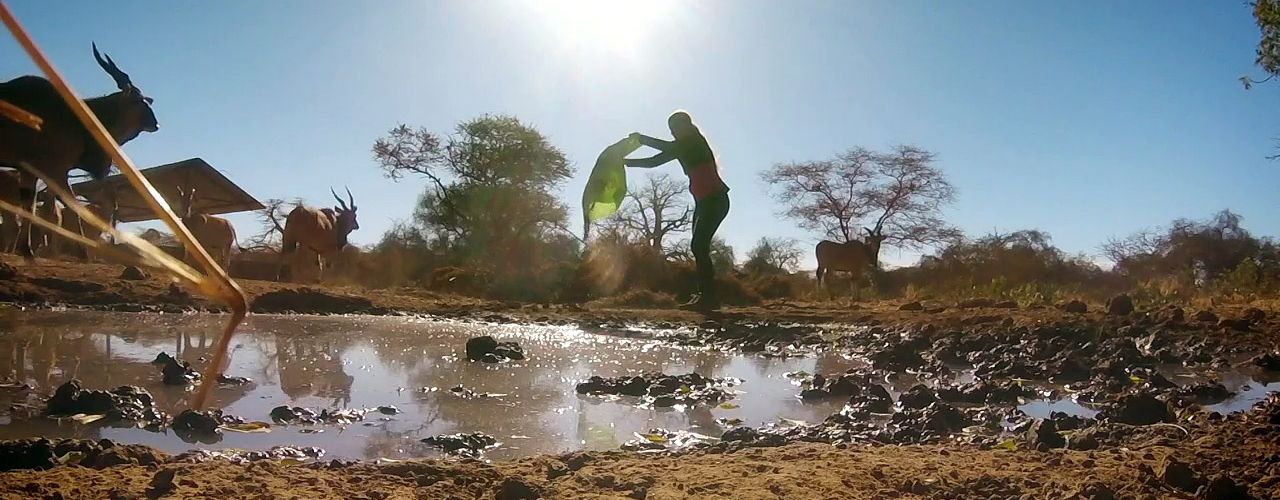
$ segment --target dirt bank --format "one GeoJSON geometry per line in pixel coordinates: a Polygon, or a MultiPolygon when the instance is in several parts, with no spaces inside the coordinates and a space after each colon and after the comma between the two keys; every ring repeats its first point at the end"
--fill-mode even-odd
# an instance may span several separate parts
{"type": "Polygon", "coordinates": [[[1158,438],[1136,432],[1131,440],[1089,451],[981,448],[956,444],[893,446],[798,443],[768,448],[739,448],[723,445],[681,454],[644,454],[620,452],[583,452],[492,463],[469,460],[437,460],[379,463],[296,462],[266,460],[242,463],[191,456],[172,457],[132,447],[103,459],[108,450],[82,453],[82,465],[59,465],[44,471],[19,470],[0,473],[0,494],[10,498],[127,498],[191,496],[297,498],[783,498],[1218,498],[1280,498],[1280,399],[1273,398],[1250,412],[1222,418],[1203,417],[1183,424],[1186,431],[1158,438]]]}

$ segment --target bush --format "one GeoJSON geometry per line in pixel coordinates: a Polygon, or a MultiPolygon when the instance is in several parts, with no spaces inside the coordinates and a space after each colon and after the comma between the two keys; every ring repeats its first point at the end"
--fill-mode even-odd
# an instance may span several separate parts
{"type": "Polygon", "coordinates": [[[676,307],[676,300],[668,294],[646,290],[632,290],[619,295],[605,298],[594,301],[592,305],[614,308],[664,309],[676,307]]]}

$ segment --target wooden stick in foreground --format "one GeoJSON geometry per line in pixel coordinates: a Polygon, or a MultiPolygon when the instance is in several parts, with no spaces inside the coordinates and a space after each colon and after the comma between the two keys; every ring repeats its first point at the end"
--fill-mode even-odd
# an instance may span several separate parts
{"type": "MultiPolygon", "coordinates": [[[[230,340],[236,328],[248,313],[247,298],[241,289],[196,241],[190,232],[170,209],[147,179],[143,177],[105,128],[40,50],[3,1],[0,0],[0,19],[53,85],[59,94],[98,144],[108,155],[154,212],[171,230],[204,272],[199,287],[204,294],[226,304],[233,312],[218,342],[218,348],[202,382],[193,404],[196,409],[202,409],[225,363],[230,340]]],[[[79,203],[72,199],[63,203],[79,203]]]]}

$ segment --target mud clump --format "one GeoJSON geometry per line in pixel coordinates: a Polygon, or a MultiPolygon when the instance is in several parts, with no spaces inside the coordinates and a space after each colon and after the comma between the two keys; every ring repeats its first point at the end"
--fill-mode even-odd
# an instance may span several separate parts
{"type": "Polygon", "coordinates": [[[514,341],[500,342],[488,335],[469,338],[465,346],[465,353],[468,360],[489,363],[496,363],[505,361],[526,359],[524,349],[514,341]]]}
{"type": "Polygon", "coordinates": [[[119,277],[119,279],[123,280],[138,281],[147,279],[148,275],[138,267],[134,266],[126,266],[119,277]]]}
{"type": "Polygon", "coordinates": [[[1076,314],[1083,314],[1088,312],[1088,305],[1079,300],[1072,300],[1058,306],[1065,312],[1076,314]]]}
{"type": "Polygon", "coordinates": [[[28,469],[47,469],[60,465],[76,465],[98,469],[120,465],[151,465],[161,463],[169,458],[166,454],[142,445],[119,445],[108,439],[95,441],[79,439],[65,439],[51,440],[44,438],[0,441],[0,471],[28,469]]]}
{"type": "Polygon", "coordinates": [[[271,409],[270,416],[272,420],[280,424],[302,424],[306,425],[321,424],[332,424],[343,425],[364,419],[367,410],[363,409],[324,410],[318,411],[303,407],[282,405],[271,409]]]}
{"type": "Polygon", "coordinates": [[[84,389],[79,380],[72,380],[59,387],[48,401],[46,407],[46,414],[51,416],[83,414],[90,415],[105,415],[109,421],[140,422],[148,426],[159,426],[165,421],[166,415],[155,407],[154,397],[145,389],[135,386],[121,386],[111,391],[91,390],[84,389]]]}
{"type": "Polygon", "coordinates": [[[860,374],[851,370],[845,373],[831,376],[815,375],[802,383],[806,388],[801,391],[800,397],[806,400],[823,399],[833,397],[848,397],[863,392],[864,386],[871,385],[870,377],[865,374],[860,374]]]}
{"type": "Polygon", "coordinates": [[[1056,421],[1051,419],[1037,420],[1029,430],[1029,442],[1032,448],[1043,451],[1049,449],[1062,448],[1067,445],[1066,439],[1059,433],[1059,429],[1056,421]]]}
{"type": "Polygon", "coordinates": [[[1272,371],[1280,371],[1280,353],[1264,353],[1253,358],[1248,362],[1251,364],[1265,370],[1272,371]]]}
{"type": "Polygon", "coordinates": [[[904,393],[900,395],[898,403],[903,409],[922,409],[939,400],[935,391],[922,384],[917,384],[904,393]]]}
{"type": "Polygon", "coordinates": [[[1241,318],[1239,319],[1231,319],[1225,318],[1218,321],[1217,326],[1219,329],[1244,332],[1250,331],[1252,324],[1250,320],[1241,318]]]}
{"type": "Polygon", "coordinates": [[[461,433],[433,436],[422,439],[422,442],[440,449],[446,453],[470,456],[477,456],[486,450],[499,446],[497,440],[492,436],[482,433],[461,433]]]}
{"type": "Polygon", "coordinates": [[[252,379],[247,377],[231,376],[220,374],[217,378],[217,383],[224,385],[247,385],[253,383],[252,379]]]}
{"type": "Polygon", "coordinates": [[[639,376],[608,378],[593,376],[587,381],[578,384],[575,389],[578,394],[599,395],[615,395],[640,397],[643,403],[657,407],[669,407],[678,405],[691,406],[698,404],[715,404],[733,398],[732,394],[724,389],[740,382],[736,379],[726,378],[721,379],[705,377],[694,372],[682,375],[667,375],[659,373],[647,373],[639,376]]]}
{"type": "Polygon", "coordinates": [[[972,298],[963,300],[957,303],[956,307],[960,309],[989,308],[995,306],[996,302],[995,300],[987,298],[972,298]]]}
{"type": "Polygon", "coordinates": [[[1174,413],[1168,402],[1161,400],[1150,394],[1144,393],[1137,393],[1123,396],[1118,400],[1104,408],[1099,414],[1099,419],[1109,421],[1133,425],[1147,425],[1165,422],[1172,422],[1176,421],[1174,413]]]}
{"type": "Polygon", "coordinates": [[[923,311],[924,309],[923,305],[918,301],[913,301],[900,305],[898,308],[899,311],[923,311]]]}
{"type": "Polygon", "coordinates": [[[1217,315],[1211,311],[1205,310],[1199,310],[1193,317],[1194,320],[1198,322],[1209,323],[1216,323],[1219,319],[1217,315]]]}
{"type": "Polygon", "coordinates": [[[0,280],[10,280],[15,278],[18,274],[18,269],[8,263],[0,262],[0,280]]]}
{"type": "Polygon", "coordinates": [[[259,313],[335,314],[376,313],[380,311],[368,298],[348,295],[339,295],[308,288],[272,291],[256,297],[250,305],[251,312],[259,313]]]}
{"type": "Polygon", "coordinates": [[[183,442],[213,444],[222,440],[221,426],[226,425],[243,424],[245,419],[224,413],[220,410],[208,410],[200,411],[189,409],[184,411],[174,418],[170,426],[183,442]]]}
{"type": "Polygon", "coordinates": [[[162,369],[163,384],[167,385],[184,386],[194,384],[200,380],[201,376],[188,362],[179,360],[162,353],[157,356],[157,361],[160,361],[160,356],[166,356],[162,369]]]}
{"type": "Polygon", "coordinates": [[[1162,482],[1172,487],[1186,492],[1193,493],[1197,491],[1203,481],[1190,465],[1177,459],[1169,456],[1160,466],[1157,471],[1157,475],[1162,482]]]}
{"type": "Polygon", "coordinates": [[[1251,323],[1261,323],[1265,321],[1267,317],[1266,312],[1256,307],[1251,307],[1244,310],[1241,317],[1251,323]]]}
{"type": "Polygon", "coordinates": [[[1115,316],[1128,316],[1134,312],[1134,304],[1132,298],[1124,294],[1112,297],[1107,304],[1107,314],[1115,316]]]}

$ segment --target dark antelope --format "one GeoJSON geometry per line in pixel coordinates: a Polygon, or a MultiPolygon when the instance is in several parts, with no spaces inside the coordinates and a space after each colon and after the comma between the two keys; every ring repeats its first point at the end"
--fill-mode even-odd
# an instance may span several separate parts
{"type": "Polygon", "coordinates": [[[843,244],[825,240],[818,243],[815,250],[818,266],[816,271],[818,284],[822,286],[829,271],[847,271],[852,273],[855,280],[861,277],[866,271],[875,269],[878,265],[878,255],[881,244],[885,237],[878,232],[863,228],[867,235],[864,241],[851,241],[843,244]]]}
{"type": "MultiPolygon", "coordinates": [[[[300,245],[315,253],[318,258],[333,259],[346,247],[349,233],[359,228],[356,214],[358,209],[348,188],[348,199],[346,203],[331,189],[338,206],[331,208],[318,209],[299,205],[288,214],[283,231],[280,262],[277,280],[289,279],[288,274],[285,270],[287,259],[294,254],[300,245]]],[[[319,261],[314,264],[319,268],[319,261]]]]}
{"type": "MultiPolygon", "coordinates": [[[[39,118],[41,122],[38,129],[11,119],[0,118],[0,167],[20,168],[24,163],[71,192],[67,181],[68,171],[81,168],[96,180],[108,176],[112,161],[94,141],[48,80],[37,76],[23,76],[0,84],[0,100],[39,118]]],[[[158,131],[158,123],[151,107],[152,99],[145,96],[131,81],[129,75],[119,69],[109,56],[101,55],[94,45],[92,50],[99,66],[114,79],[120,91],[84,101],[121,146],[144,132],[158,131]]],[[[22,169],[20,173],[20,206],[34,213],[37,175],[22,169]]],[[[25,256],[31,257],[30,224],[24,221],[18,234],[17,251],[25,256]]]]}

